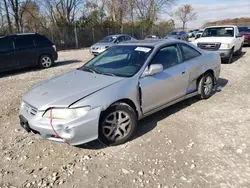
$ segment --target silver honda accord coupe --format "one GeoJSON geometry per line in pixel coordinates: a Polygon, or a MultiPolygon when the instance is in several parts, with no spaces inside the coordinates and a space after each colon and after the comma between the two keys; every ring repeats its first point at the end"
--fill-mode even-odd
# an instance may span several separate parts
{"type": "Polygon", "coordinates": [[[198,96],[202,99],[207,99],[213,94],[213,90],[219,78],[221,66],[221,62],[220,57],[217,53],[204,51],[187,42],[178,40],[147,40],[143,41],[134,41],[123,43],[110,47],[104,52],[76,70],[71,71],[39,83],[32,87],[24,96],[20,108],[20,122],[22,127],[29,132],[41,135],[44,138],[52,141],[65,142],[71,145],[80,145],[97,139],[103,143],[109,145],[114,145],[121,144],[131,139],[136,131],[139,120],[149,115],[178,102],[194,96],[198,96]]]}

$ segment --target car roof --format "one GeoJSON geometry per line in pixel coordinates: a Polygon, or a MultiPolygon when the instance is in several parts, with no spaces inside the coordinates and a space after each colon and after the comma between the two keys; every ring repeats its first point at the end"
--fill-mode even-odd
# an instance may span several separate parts
{"type": "Polygon", "coordinates": [[[17,34],[12,34],[0,36],[0,38],[10,37],[23,36],[28,36],[37,35],[41,35],[37,33],[19,33],[17,34]]]}
{"type": "Polygon", "coordinates": [[[238,27],[235,25],[218,25],[216,26],[209,26],[206,28],[210,28],[223,27],[238,27]]]}
{"type": "Polygon", "coordinates": [[[108,37],[114,37],[125,36],[129,36],[126,34],[114,34],[112,35],[108,35],[108,37]]]}
{"type": "Polygon", "coordinates": [[[154,40],[143,40],[127,41],[123,42],[117,45],[130,45],[141,46],[156,47],[160,46],[165,45],[176,43],[184,43],[183,41],[172,39],[158,39],[154,40]]]}

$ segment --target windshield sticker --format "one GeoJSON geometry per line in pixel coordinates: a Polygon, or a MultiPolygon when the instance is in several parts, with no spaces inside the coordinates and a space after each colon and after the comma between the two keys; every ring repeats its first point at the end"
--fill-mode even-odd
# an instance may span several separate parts
{"type": "Polygon", "coordinates": [[[142,47],[138,47],[135,49],[135,51],[139,51],[147,53],[151,50],[150,48],[142,47]]]}
{"type": "Polygon", "coordinates": [[[225,28],[225,30],[233,30],[233,28],[225,28]]]}

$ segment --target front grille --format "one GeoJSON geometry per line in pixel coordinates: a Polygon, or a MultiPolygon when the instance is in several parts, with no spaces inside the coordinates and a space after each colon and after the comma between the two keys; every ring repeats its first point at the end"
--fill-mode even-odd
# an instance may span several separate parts
{"type": "Polygon", "coordinates": [[[30,114],[34,116],[36,115],[38,110],[30,105],[24,102],[23,104],[23,108],[25,112],[26,111],[29,115],[30,114]]]}
{"type": "Polygon", "coordinates": [[[207,50],[217,51],[220,47],[221,43],[198,43],[197,46],[202,49],[207,50]]]}

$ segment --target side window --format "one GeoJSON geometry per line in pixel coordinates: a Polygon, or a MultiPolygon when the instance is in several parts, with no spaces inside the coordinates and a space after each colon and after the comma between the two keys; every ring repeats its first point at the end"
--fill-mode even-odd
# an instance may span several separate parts
{"type": "Polygon", "coordinates": [[[123,36],[121,36],[116,39],[116,43],[119,43],[124,41],[125,39],[125,37],[123,36]]]}
{"type": "Polygon", "coordinates": [[[25,49],[33,47],[34,45],[33,37],[29,36],[30,37],[21,37],[16,39],[15,42],[15,48],[18,49],[25,49]]]}
{"type": "Polygon", "coordinates": [[[182,51],[184,60],[188,60],[199,56],[201,55],[198,51],[193,48],[189,46],[184,44],[180,44],[182,51]]]}
{"type": "Polygon", "coordinates": [[[125,41],[127,41],[131,40],[131,37],[129,36],[125,36],[125,41]]]}
{"type": "Polygon", "coordinates": [[[7,38],[0,38],[0,52],[3,52],[13,50],[13,44],[11,39],[7,38]]]}
{"type": "Polygon", "coordinates": [[[172,45],[174,46],[168,46],[161,49],[157,54],[151,64],[162,64],[164,69],[166,69],[170,67],[174,66],[180,63],[182,63],[181,62],[178,49],[176,45],[172,45]]]}

